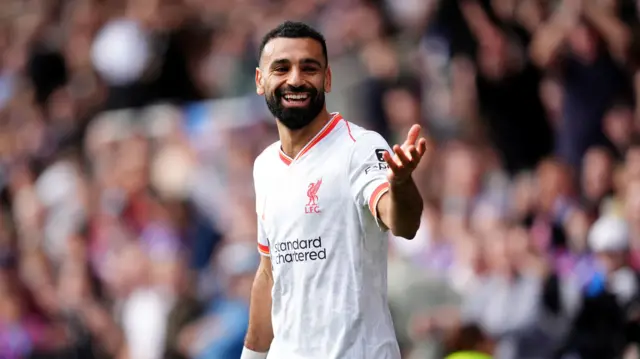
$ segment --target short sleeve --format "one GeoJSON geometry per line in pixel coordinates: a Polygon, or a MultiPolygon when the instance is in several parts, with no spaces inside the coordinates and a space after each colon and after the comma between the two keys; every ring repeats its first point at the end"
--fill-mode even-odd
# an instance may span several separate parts
{"type": "Polygon", "coordinates": [[[263,223],[265,208],[265,194],[261,187],[262,182],[259,173],[259,163],[257,159],[254,164],[253,177],[256,203],[257,225],[257,245],[259,253],[264,256],[270,256],[269,243],[268,238],[263,223]]]}
{"type": "Polygon", "coordinates": [[[257,244],[259,253],[264,256],[270,256],[269,242],[266,233],[262,224],[262,219],[258,217],[257,234],[257,244]]]}
{"type": "Polygon", "coordinates": [[[363,208],[367,207],[377,221],[377,205],[382,195],[389,190],[389,184],[387,178],[387,173],[388,167],[383,158],[384,151],[393,152],[382,136],[374,132],[367,132],[363,135],[358,137],[353,146],[349,163],[349,177],[351,194],[358,205],[363,208]]]}

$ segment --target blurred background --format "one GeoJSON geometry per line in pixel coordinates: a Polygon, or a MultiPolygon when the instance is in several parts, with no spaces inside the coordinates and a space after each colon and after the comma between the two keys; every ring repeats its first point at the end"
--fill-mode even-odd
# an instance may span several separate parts
{"type": "Polygon", "coordinates": [[[640,41],[639,1],[633,0],[1,0],[0,9],[0,359],[108,358],[127,359],[236,359],[240,354],[248,319],[248,297],[258,261],[251,164],[257,155],[277,138],[274,121],[253,85],[260,36],[285,19],[306,21],[326,34],[335,87],[328,97],[329,110],[384,135],[392,144],[402,139],[411,124],[421,123],[435,143],[431,156],[414,174],[426,204],[421,229],[413,242],[390,237],[389,300],[404,359],[439,359],[454,351],[485,351],[501,359],[639,359],[640,325],[640,161],[640,41]]]}

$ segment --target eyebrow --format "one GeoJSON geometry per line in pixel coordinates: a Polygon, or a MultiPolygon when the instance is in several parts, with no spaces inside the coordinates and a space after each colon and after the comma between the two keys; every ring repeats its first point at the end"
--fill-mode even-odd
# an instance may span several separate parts
{"type": "MultiPolygon", "coordinates": [[[[323,67],[321,63],[317,60],[312,58],[305,58],[300,61],[301,64],[312,64],[322,68],[323,67]]],[[[271,63],[270,68],[272,68],[278,65],[286,65],[291,64],[291,61],[287,59],[279,59],[275,60],[271,63]]]]}

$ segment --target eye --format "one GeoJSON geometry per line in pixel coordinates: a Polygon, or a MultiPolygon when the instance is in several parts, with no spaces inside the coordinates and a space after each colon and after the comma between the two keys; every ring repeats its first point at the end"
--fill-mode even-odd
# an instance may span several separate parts
{"type": "Polygon", "coordinates": [[[303,67],[302,70],[307,73],[314,73],[318,71],[318,68],[317,68],[313,66],[306,66],[308,67],[303,67]]]}
{"type": "Polygon", "coordinates": [[[274,72],[279,73],[284,73],[288,72],[288,68],[286,67],[280,66],[282,67],[278,67],[274,68],[274,72]]]}

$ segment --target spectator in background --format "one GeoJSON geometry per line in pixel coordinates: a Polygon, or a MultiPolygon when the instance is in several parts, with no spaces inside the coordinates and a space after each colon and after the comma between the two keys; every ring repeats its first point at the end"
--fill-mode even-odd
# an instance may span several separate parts
{"type": "Polygon", "coordinates": [[[40,313],[34,313],[32,303],[29,299],[28,294],[12,274],[10,268],[3,268],[1,276],[0,314],[0,356],[12,359],[22,359],[41,351],[45,352],[56,349],[56,344],[60,344],[64,338],[55,337],[56,331],[40,313]]]}
{"type": "Polygon", "coordinates": [[[180,335],[183,352],[192,358],[201,359],[220,359],[240,357],[244,343],[244,339],[249,319],[249,299],[254,275],[259,263],[259,256],[251,244],[228,244],[220,250],[219,255],[221,260],[217,269],[221,270],[218,278],[221,282],[222,292],[219,297],[211,298],[204,316],[184,330],[180,335]]]}
{"type": "Polygon", "coordinates": [[[63,324],[68,334],[65,346],[56,353],[62,357],[96,359],[108,358],[117,354],[122,342],[122,334],[109,312],[107,304],[101,301],[102,295],[100,284],[97,279],[88,269],[86,260],[82,254],[84,249],[82,243],[76,243],[69,246],[79,246],[79,249],[74,249],[65,262],[62,269],[57,293],[61,306],[55,309],[56,318],[63,324]]]}
{"type": "Polygon", "coordinates": [[[592,216],[599,216],[602,212],[602,207],[606,201],[610,199],[610,197],[613,192],[613,162],[614,160],[611,152],[608,148],[600,147],[593,147],[588,149],[583,158],[582,172],[580,177],[581,185],[581,193],[583,194],[582,203],[583,207],[587,209],[592,216]]]}
{"type": "Polygon", "coordinates": [[[564,346],[560,350],[557,357],[569,353],[577,353],[582,359],[597,358],[621,358],[630,346],[638,342],[637,308],[640,291],[640,276],[630,268],[628,263],[629,235],[627,224],[623,219],[611,216],[604,216],[595,222],[589,234],[589,245],[596,255],[600,270],[594,274],[582,292],[582,301],[564,346]]]}
{"type": "Polygon", "coordinates": [[[555,66],[562,79],[564,90],[563,116],[556,138],[556,148],[561,158],[576,168],[580,168],[582,157],[589,147],[609,144],[603,132],[603,119],[606,112],[614,106],[616,99],[628,97],[631,92],[629,73],[626,68],[631,37],[628,27],[616,17],[618,1],[601,2],[591,1],[563,0],[547,21],[535,33],[531,45],[531,58],[537,66],[547,69],[555,66]],[[563,48],[564,43],[569,48],[563,48]]]}
{"type": "Polygon", "coordinates": [[[505,167],[511,175],[523,170],[534,168],[540,160],[551,152],[553,141],[550,123],[540,97],[541,71],[527,58],[527,50],[531,36],[526,25],[510,11],[504,13],[494,5],[500,2],[490,2],[489,8],[498,18],[498,23],[493,22],[484,7],[476,0],[460,0],[460,9],[477,45],[476,53],[470,55],[476,60],[477,71],[476,86],[480,116],[486,123],[492,143],[499,152],[505,167]]]}
{"type": "Polygon", "coordinates": [[[606,114],[603,120],[603,126],[604,132],[607,138],[613,145],[615,157],[622,158],[634,140],[634,119],[633,106],[630,100],[618,100],[606,114]]]}
{"type": "Polygon", "coordinates": [[[494,344],[482,331],[477,325],[467,325],[452,333],[445,340],[447,349],[446,352],[449,353],[445,359],[491,359],[494,348],[494,344]]]}
{"type": "Polygon", "coordinates": [[[548,358],[555,339],[542,330],[540,324],[542,317],[540,302],[544,277],[545,264],[529,250],[529,239],[526,231],[521,228],[500,226],[491,231],[484,241],[489,271],[478,288],[467,296],[461,315],[463,323],[477,323],[484,331],[497,340],[495,355],[499,358],[548,358]]]}
{"type": "Polygon", "coordinates": [[[149,2],[130,1],[122,11],[121,18],[109,21],[98,33],[92,49],[93,62],[109,86],[108,97],[106,101],[106,109],[114,109],[145,106],[160,101],[169,101],[179,104],[202,99],[202,95],[195,85],[190,72],[191,65],[187,59],[192,53],[193,42],[200,34],[194,34],[187,18],[186,7],[182,2],[161,0],[149,2]]]}

